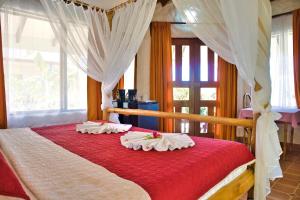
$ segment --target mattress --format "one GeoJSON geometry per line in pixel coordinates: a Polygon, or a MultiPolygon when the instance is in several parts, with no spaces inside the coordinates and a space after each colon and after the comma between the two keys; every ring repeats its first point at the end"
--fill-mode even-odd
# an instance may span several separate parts
{"type": "MultiPolygon", "coordinates": [[[[55,126],[32,129],[37,133],[58,145],[94,163],[102,166],[121,177],[134,182],[141,186],[144,190],[148,192],[152,199],[199,199],[206,199],[213,194],[220,188],[227,184],[245,171],[248,165],[252,163],[254,158],[245,146],[238,143],[220,140],[206,138],[192,137],[196,144],[193,148],[169,152],[157,152],[153,151],[147,152],[129,150],[120,145],[119,137],[125,133],[116,134],[90,135],[76,133],[74,124],[69,125],[55,126]]],[[[139,131],[146,131],[150,132],[152,131],[133,127],[132,130],[139,131]]]]}

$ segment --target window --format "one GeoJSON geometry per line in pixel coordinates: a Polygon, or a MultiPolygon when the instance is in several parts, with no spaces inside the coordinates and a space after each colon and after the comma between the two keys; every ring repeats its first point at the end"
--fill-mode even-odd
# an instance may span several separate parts
{"type": "Polygon", "coordinates": [[[270,71],[272,83],[271,105],[281,107],[296,107],[295,91],[294,86],[293,61],[293,44],[292,21],[292,15],[286,15],[274,18],[273,17],[272,24],[271,50],[270,65],[270,71]]]}
{"type": "MultiPolygon", "coordinates": [[[[174,112],[191,113],[205,115],[215,115],[216,105],[216,89],[218,85],[217,80],[217,61],[218,56],[213,52],[198,39],[173,39],[172,52],[172,65],[173,87],[174,112]]],[[[175,128],[176,132],[189,133],[195,135],[207,135],[213,133],[213,125],[208,125],[207,123],[191,122],[184,120],[175,120],[175,128]]]]}
{"type": "MultiPolygon", "coordinates": [[[[80,111],[86,112],[87,102],[87,77],[85,73],[79,69],[65,53],[59,45],[52,30],[49,22],[43,18],[18,14],[16,15],[9,13],[1,13],[2,33],[3,40],[4,58],[7,100],[9,123],[14,117],[19,116],[25,117],[43,113],[62,113],[80,111]]],[[[45,120],[50,119],[45,116],[45,120]]]]}

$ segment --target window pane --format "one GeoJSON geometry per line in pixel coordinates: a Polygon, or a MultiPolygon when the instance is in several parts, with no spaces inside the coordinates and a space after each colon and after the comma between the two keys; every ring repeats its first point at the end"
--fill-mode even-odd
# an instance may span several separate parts
{"type": "MultiPolygon", "coordinates": [[[[81,66],[86,66],[84,61],[88,56],[88,52],[84,47],[82,50],[84,54],[84,58],[80,58],[76,55],[70,55],[71,51],[68,52],[67,61],[67,66],[61,65],[62,69],[66,67],[66,76],[62,73],[62,79],[67,78],[67,88],[63,88],[63,90],[66,90],[63,95],[67,95],[67,100],[66,105],[63,105],[62,110],[69,110],[80,109],[82,110],[87,108],[87,75],[77,66],[76,62],[82,63],[81,66]],[[76,61],[73,60],[76,59],[76,61]]],[[[77,34],[72,34],[75,32],[79,32],[83,35],[88,35],[88,27],[82,26],[70,24],[70,25],[66,31],[69,37],[74,37],[74,41],[75,40],[87,48],[87,42],[82,40],[77,34]]],[[[65,53],[62,50],[61,55],[65,57],[65,53]]]]}
{"type": "Polygon", "coordinates": [[[129,67],[126,71],[124,75],[124,89],[134,89],[134,79],[135,73],[134,75],[135,71],[135,58],[134,58],[131,63],[129,67]]]}
{"type": "Polygon", "coordinates": [[[67,70],[67,97],[68,101],[67,105],[67,109],[86,109],[87,107],[87,97],[86,99],[87,93],[87,75],[79,68],[73,63],[71,59],[68,59],[67,70]]]}
{"type": "Polygon", "coordinates": [[[208,107],[200,107],[200,115],[206,115],[204,116],[208,115],[208,107]]]}
{"type": "Polygon", "coordinates": [[[181,113],[187,113],[188,115],[189,111],[189,107],[181,107],[181,113]]]}
{"type": "MultiPolygon", "coordinates": [[[[208,123],[202,122],[200,122],[200,133],[207,133],[208,131],[208,123]]],[[[208,107],[200,107],[200,115],[204,115],[207,116],[208,114],[208,107]]]]}
{"type": "Polygon", "coordinates": [[[203,81],[208,81],[208,47],[206,46],[201,46],[200,51],[200,80],[203,81]]]}
{"type": "Polygon", "coordinates": [[[189,100],[189,88],[173,88],[173,99],[176,100],[189,100]]]}
{"type": "Polygon", "coordinates": [[[188,81],[191,79],[189,78],[190,72],[190,47],[186,45],[183,45],[182,48],[182,81],[188,81]]]}
{"type": "Polygon", "coordinates": [[[175,57],[176,53],[175,55],[176,48],[175,50],[175,45],[172,45],[172,80],[175,81],[176,79],[176,66],[175,68],[176,64],[176,55],[175,57]]]}
{"type": "MultiPolygon", "coordinates": [[[[181,133],[189,133],[189,121],[187,120],[181,120],[181,133]]],[[[189,107],[181,107],[181,112],[184,113],[189,113],[189,107]]]]}
{"type": "Polygon", "coordinates": [[[286,107],[297,107],[295,97],[294,81],[293,60],[293,40],[292,19],[292,15],[285,15],[280,17],[272,19],[272,33],[271,42],[270,65],[270,71],[272,87],[271,102],[271,106],[286,107]]]}
{"type": "Polygon", "coordinates": [[[5,75],[8,90],[7,94],[9,101],[9,112],[11,113],[21,111],[54,110],[60,109],[60,66],[59,47],[57,43],[55,45],[53,42],[54,35],[50,25],[47,21],[28,18],[24,21],[23,17],[8,14],[7,28],[3,29],[3,37],[5,42],[3,42],[4,54],[4,60],[6,76],[5,75]],[[24,25],[22,33],[18,35],[19,31],[15,31],[22,25],[24,25]]]}
{"type": "Polygon", "coordinates": [[[218,54],[214,53],[214,81],[217,81],[218,80],[218,76],[217,78],[218,74],[218,54]]]}
{"type": "Polygon", "coordinates": [[[200,99],[203,100],[216,100],[216,88],[200,88],[200,99]]]}

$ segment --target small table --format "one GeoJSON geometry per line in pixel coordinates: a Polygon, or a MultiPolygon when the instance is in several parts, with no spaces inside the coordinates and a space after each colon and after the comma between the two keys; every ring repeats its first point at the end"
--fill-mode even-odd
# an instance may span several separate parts
{"type": "MultiPolygon", "coordinates": [[[[294,108],[286,108],[274,107],[270,110],[273,112],[277,112],[281,114],[283,116],[276,122],[284,124],[284,135],[283,154],[283,155],[284,160],[287,152],[287,139],[288,129],[288,125],[291,125],[291,130],[290,145],[290,150],[291,150],[293,145],[294,129],[296,127],[300,124],[300,109],[294,108]]],[[[252,108],[243,108],[245,109],[241,109],[239,113],[239,118],[252,118],[253,116],[253,112],[252,108]]]]}

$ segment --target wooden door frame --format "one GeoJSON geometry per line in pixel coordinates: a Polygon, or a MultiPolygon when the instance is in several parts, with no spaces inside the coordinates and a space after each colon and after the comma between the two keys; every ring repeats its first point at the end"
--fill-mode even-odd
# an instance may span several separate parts
{"type": "MultiPolygon", "coordinates": [[[[213,115],[214,107],[217,107],[217,101],[211,100],[200,100],[200,88],[217,88],[219,83],[214,81],[214,69],[215,71],[214,62],[214,52],[210,49],[208,49],[208,81],[201,81],[201,72],[200,68],[201,60],[201,55],[200,57],[201,50],[200,46],[205,45],[202,41],[197,38],[173,38],[172,43],[175,47],[175,81],[173,81],[173,88],[178,87],[189,88],[189,101],[180,101],[174,100],[175,112],[181,112],[181,107],[189,107],[189,112],[196,114],[200,112],[200,107],[208,107],[208,115],[213,115]],[[190,81],[182,81],[182,49],[181,51],[183,45],[187,45],[190,46],[190,81]]],[[[214,130],[214,125],[208,125],[208,133],[204,134],[200,134],[200,122],[189,122],[189,133],[195,135],[201,136],[212,137],[214,130]]],[[[175,124],[175,130],[181,130],[180,126],[180,122],[177,120],[175,124]]]]}

